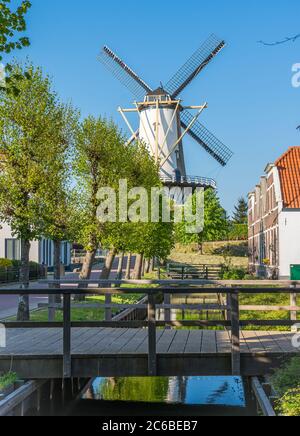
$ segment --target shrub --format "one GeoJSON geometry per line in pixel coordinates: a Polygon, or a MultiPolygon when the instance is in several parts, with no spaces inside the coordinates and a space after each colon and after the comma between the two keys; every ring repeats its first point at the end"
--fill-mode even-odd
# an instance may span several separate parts
{"type": "Polygon", "coordinates": [[[279,413],[285,416],[300,416],[300,386],[299,382],[300,378],[300,357],[296,357],[292,359],[280,369],[278,370],[272,378],[272,382],[275,389],[280,396],[281,397],[277,404],[277,409],[279,413]]]}
{"type": "Polygon", "coordinates": [[[278,405],[277,410],[283,415],[289,417],[299,417],[300,415],[300,385],[299,387],[294,389],[288,390],[278,403],[278,405]]]}
{"type": "Polygon", "coordinates": [[[0,391],[5,391],[3,390],[7,389],[15,383],[16,383],[17,379],[18,379],[17,374],[13,373],[8,373],[1,376],[0,377],[0,391]]]}
{"type": "Polygon", "coordinates": [[[299,386],[300,376],[300,357],[295,357],[292,359],[280,369],[276,371],[276,372],[272,378],[272,383],[275,389],[280,396],[283,396],[287,391],[295,388],[299,386]]]}
{"type": "Polygon", "coordinates": [[[222,279],[225,280],[244,280],[246,276],[246,271],[243,269],[233,268],[228,269],[230,270],[225,270],[222,275],[222,279]]]}
{"type": "Polygon", "coordinates": [[[13,266],[13,262],[11,260],[7,259],[0,259],[0,268],[9,268],[13,266]]]}

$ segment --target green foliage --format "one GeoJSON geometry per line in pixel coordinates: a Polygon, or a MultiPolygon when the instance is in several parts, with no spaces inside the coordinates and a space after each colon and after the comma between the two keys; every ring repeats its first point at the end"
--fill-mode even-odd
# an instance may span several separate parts
{"type": "Polygon", "coordinates": [[[53,191],[53,185],[56,181],[55,177],[64,166],[64,154],[68,146],[69,132],[64,130],[66,119],[69,115],[69,108],[60,103],[56,95],[52,90],[51,82],[48,77],[44,77],[40,68],[35,68],[30,64],[23,66],[14,63],[13,72],[24,76],[25,71],[30,76],[30,80],[25,78],[17,84],[21,92],[17,95],[1,93],[0,116],[0,153],[2,164],[0,171],[0,219],[10,225],[13,233],[18,239],[29,240],[38,239],[43,236],[45,228],[45,217],[49,210],[49,206],[56,200],[53,191]]]}
{"type": "MultiPolygon", "coordinates": [[[[186,245],[193,243],[197,243],[200,245],[206,241],[213,241],[222,240],[227,237],[228,227],[228,223],[225,210],[221,207],[220,201],[215,190],[209,189],[205,191],[204,198],[204,230],[199,234],[188,234],[186,231],[186,223],[184,222],[176,225],[176,242],[186,245]]],[[[196,213],[195,206],[193,213],[196,213]]],[[[194,195],[194,201],[195,199],[195,194],[194,195]]]]}
{"type": "Polygon", "coordinates": [[[4,374],[4,375],[0,377],[0,391],[3,391],[11,387],[18,379],[17,374],[10,372],[11,373],[4,374]]]}
{"type": "Polygon", "coordinates": [[[281,369],[277,370],[272,378],[272,383],[275,389],[280,396],[283,396],[287,391],[295,388],[299,386],[300,380],[300,357],[295,357],[285,364],[281,369]]]}
{"type": "MultiPolygon", "coordinates": [[[[31,7],[31,2],[28,0],[23,0],[14,12],[10,6],[11,0],[0,0],[0,63],[3,58],[2,54],[4,53],[8,54],[17,49],[21,49],[30,45],[29,39],[25,36],[15,37],[16,34],[23,33],[26,29],[26,25],[25,16],[31,7]]],[[[15,95],[19,93],[18,80],[22,80],[24,77],[18,73],[14,73],[12,66],[8,64],[6,65],[5,74],[7,76],[0,77],[0,91],[4,91],[15,95]]]]}
{"type": "Polygon", "coordinates": [[[9,268],[13,266],[13,262],[11,260],[7,259],[0,259],[0,269],[5,268],[9,268]]]}
{"type": "Polygon", "coordinates": [[[299,417],[300,415],[300,384],[299,387],[292,389],[288,390],[280,400],[277,405],[277,409],[283,416],[290,417],[299,417]]]}
{"type": "Polygon", "coordinates": [[[237,224],[231,223],[230,228],[228,235],[229,239],[239,241],[248,240],[248,225],[246,224],[237,224]]]}
{"type": "Polygon", "coordinates": [[[238,200],[238,204],[235,206],[235,210],[234,210],[232,222],[233,224],[242,225],[247,225],[248,223],[248,205],[246,200],[243,197],[238,200]]]}
{"type": "Polygon", "coordinates": [[[277,409],[279,413],[285,416],[300,416],[300,357],[294,357],[280,369],[276,371],[272,379],[272,383],[275,389],[280,396],[281,397],[277,405],[277,409]]]}
{"type": "Polygon", "coordinates": [[[246,276],[247,272],[243,269],[237,268],[232,268],[226,271],[225,269],[222,275],[222,279],[225,280],[244,280],[246,276]]]}
{"type": "Polygon", "coordinates": [[[9,53],[16,49],[20,49],[24,47],[29,45],[29,39],[23,36],[17,39],[13,39],[16,32],[17,33],[24,32],[26,29],[25,15],[26,15],[31,6],[31,2],[27,0],[24,0],[16,10],[17,11],[12,11],[10,7],[11,0],[1,0],[0,3],[0,60],[2,60],[1,53],[9,53]]]}

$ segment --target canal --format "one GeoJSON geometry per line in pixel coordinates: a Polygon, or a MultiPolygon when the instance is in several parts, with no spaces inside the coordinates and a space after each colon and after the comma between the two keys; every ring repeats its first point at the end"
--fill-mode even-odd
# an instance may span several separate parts
{"type": "MultiPolygon", "coordinates": [[[[39,415],[44,416],[96,416],[100,417],[151,416],[200,416],[258,416],[257,406],[246,380],[235,377],[187,377],[165,378],[155,377],[157,378],[100,378],[90,381],[77,396],[72,395],[71,389],[65,389],[64,394],[60,389],[54,390],[51,402],[48,395],[42,398],[41,407],[39,415]]],[[[36,415],[36,411],[31,413],[36,415]]]]}

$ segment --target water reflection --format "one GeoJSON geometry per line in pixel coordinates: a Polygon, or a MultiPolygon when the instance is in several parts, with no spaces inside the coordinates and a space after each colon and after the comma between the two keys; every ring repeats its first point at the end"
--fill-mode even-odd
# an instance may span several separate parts
{"type": "Polygon", "coordinates": [[[143,403],[154,403],[177,404],[190,406],[199,405],[237,407],[246,408],[246,401],[243,381],[241,378],[233,377],[179,377],[169,378],[157,377],[155,378],[99,378],[94,380],[90,385],[84,395],[83,399],[88,400],[113,401],[143,403]]]}

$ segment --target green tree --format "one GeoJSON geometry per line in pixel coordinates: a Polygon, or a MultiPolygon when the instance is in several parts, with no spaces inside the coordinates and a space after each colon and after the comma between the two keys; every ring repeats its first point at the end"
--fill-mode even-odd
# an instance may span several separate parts
{"type": "MultiPolygon", "coordinates": [[[[31,2],[27,0],[22,1],[14,12],[10,6],[11,0],[0,0],[0,61],[2,61],[4,52],[6,54],[12,53],[11,52],[16,49],[21,49],[24,47],[29,46],[30,43],[28,38],[24,36],[19,37],[15,34],[26,32],[26,24],[25,17],[28,11],[31,7],[31,2]]],[[[7,64],[6,71],[9,75],[6,79],[4,84],[0,83],[0,89],[6,88],[6,86],[15,93],[18,92],[19,87],[15,80],[18,76],[12,77],[12,69],[10,65],[7,64]]]]}
{"type": "MultiPolygon", "coordinates": [[[[92,268],[95,258],[96,252],[101,242],[108,245],[106,238],[105,226],[99,222],[98,215],[98,209],[101,202],[98,197],[99,188],[108,187],[118,189],[119,179],[126,178],[133,156],[133,151],[131,146],[126,147],[124,138],[114,123],[104,118],[100,118],[88,117],[81,125],[77,136],[76,145],[76,150],[73,165],[77,181],[77,192],[78,202],[82,205],[80,211],[80,227],[78,232],[77,241],[85,247],[87,253],[81,274],[81,279],[90,279],[92,268]]],[[[114,248],[107,267],[111,264],[116,253],[114,248]]]]}
{"type": "Polygon", "coordinates": [[[235,207],[232,220],[233,224],[241,225],[248,224],[248,205],[246,200],[242,197],[238,200],[238,201],[237,205],[235,207]]]}
{"type": "MultiPolygon", "coordinates": [[[[186,245],[193,243],[197,243],[201,252],[203,251],[203,242],[221,240],[227,237],[228,229],[228,221],[225,210],[221,205],[218,197],[216,191],[212,189],[205,190],[204,199],[204,228],[202,232],[197,234],[189,234],[186,230],[186,221],[176,225],[176,242],[186,245]]],[[[195,204],[196,197],[194,193],[193,199],[194,207],[193,213],[196,213],[195,204]]]]}
{"type": "MultiPolygon", "coordinates": [[[[20,90],[19,94],[0,92],[0,152],[2,163],[0,170],[0,219],[10,225],[14,236],[21,240],[21,258],[20,279],[23,288],[27,288],[29,284],[29,263],[30,241],[42,238],[46,229],[45,222],[45,209],[49,207],[50,188],[53,184],[54,177],[61,163],[58,157],[60,150],[66,146],[67,139],[62,133],[62,128],[65,118],[65,107],[58,101],[58,97],[52,90],[52,85],[50,79],[44,76],[41,69],[28,64],[24,66],[14,63],[12,70],[13,76],[23,76],[22,80],[15,79],[20,90]]],[[[29,307],[28,296],[22,295],[20,299],[18,314],[18,320],[29,320],[29,307]]]]}

